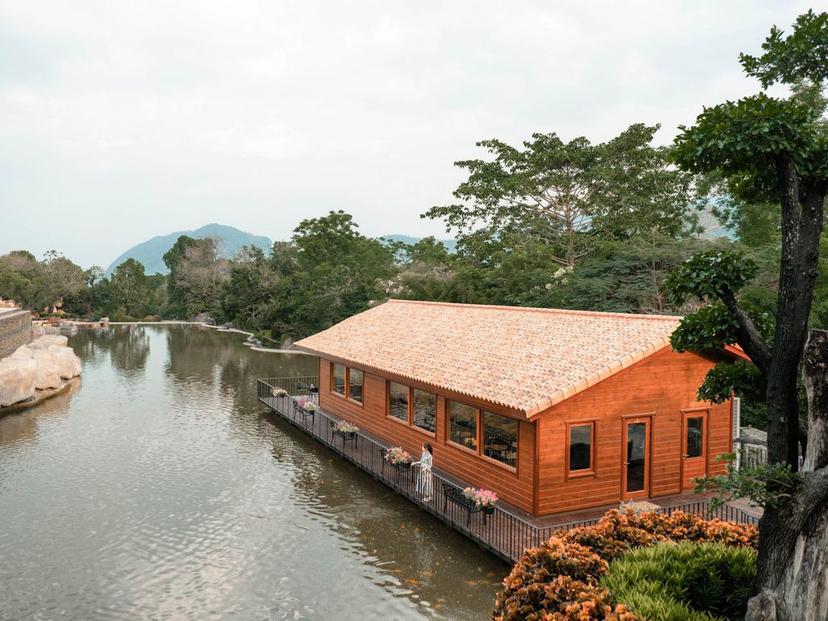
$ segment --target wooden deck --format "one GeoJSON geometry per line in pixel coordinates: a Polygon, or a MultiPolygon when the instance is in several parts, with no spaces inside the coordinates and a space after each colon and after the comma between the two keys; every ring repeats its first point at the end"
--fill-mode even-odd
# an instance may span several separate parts
{"type": "MultiPolygon", "coordinates": [[[[331,425],[337,418],[319,409],[312,415],[303,413],[294,407],[295,400],[292,396],[273,397],[274,383],[270,380],[257,380],[257,398],[284,421],[304,431],[332,450],[370,474],[383,483],[507,562],[513,562],[520,558],[526,548],[536,546],[557,530],[594,523],[609,509],[617,505],[536,518],[499,500],[492,514],[486,516],[481,512],[470,513],[458,504],[446,499],[443,486],[461,490],[469,485],[435,468],[432,472],[432,496],[427,500],[417,489],[417,469],[399,470],[385,462],[384,452],[389,446],[386,442],[363,431],[358,432],[356,439],[348,440],[332,432],[331,425]]],[[[661,507],[660,511],[669,512],[679,509],[695,513],[704,513],[708,504],[704,497],[683,495],[650,500],[661,507]]],[[[755,522],[756,517],[741,509],[724,507],[716,511],[717,517],[744,522],[755,522]]],[[[316,400],[314,395],[306,395],[301,398],[316,400]]]]}

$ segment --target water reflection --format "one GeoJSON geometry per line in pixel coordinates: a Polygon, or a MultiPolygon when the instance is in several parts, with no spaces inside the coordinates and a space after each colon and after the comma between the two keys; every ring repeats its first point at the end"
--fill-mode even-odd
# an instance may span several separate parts
{"type": "Polygon", "coordinates": [[[179,327],[133,326],[77,335],[71,343],[84,361],[83,390],[55,398],[21,415],[0,420],[0,618],[20,618],[345,619],[486,618],[504,565],[297,430],[271,417],[255,399],[255,377],[316,373],[315,358],[253,352],[242,345],[240,336],[179,327]]]}
{"type": "Polygon", "coordinates": [[[68,386],[60,392],[40,404],[37,408],[29,410],[21,409],[5,415],[0,426],[0,445],[10,445],[14,443],[36,440],[38,435],[38,429],[41,421],[49,416],[65,414],[72,396],[81,388],[81,378],[70,379],[68,386]]]}

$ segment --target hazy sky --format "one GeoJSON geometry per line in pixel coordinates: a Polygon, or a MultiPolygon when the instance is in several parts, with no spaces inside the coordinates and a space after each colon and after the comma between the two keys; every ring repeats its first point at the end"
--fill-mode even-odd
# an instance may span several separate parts
{"type": "Polygon", "coordinates": [[[516,143],[536,131],[556,131],[566,139],[581,135],[601,142],[635,122],[663,123],[659,141],[670,141],[678,124],[691,122],[703,107],[756,91],[756,84],[742,76],[737,60],[739,51],[756,51],[772,24],[788,27],[809,2],[714,0],[632,2],[520,1],[245,2],[241,1],[148,2],[0,0],[0,252],[26,247],[38,255],[55,248],[84,266],[108,263],[129,246],[153,236],[218,221],[273,238],[286,238],[300,220],[341,208],[353,214],[365,234],[443,234],[442,224],[418,218],[427,207],[448,201],[461,176],[452,162],[477,155],[475,141],[496,136],[516,143]]]}

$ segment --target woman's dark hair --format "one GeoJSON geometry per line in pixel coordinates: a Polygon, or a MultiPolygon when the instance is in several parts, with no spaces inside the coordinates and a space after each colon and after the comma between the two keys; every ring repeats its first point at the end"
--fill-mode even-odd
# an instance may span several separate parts
{"type": "Polygon", "coordinates": [[[423,442],[423,447],[431,454],[433,454],[433,450],[432,446],[429,442],[425,442],[424,444],[423,442]]]}

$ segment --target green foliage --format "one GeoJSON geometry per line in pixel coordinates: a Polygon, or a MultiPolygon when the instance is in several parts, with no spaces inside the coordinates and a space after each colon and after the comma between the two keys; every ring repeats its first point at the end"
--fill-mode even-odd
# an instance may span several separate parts
{"type": "Polygon", "coordinates": [[[379,241],[362,236],[351,216],[341,211],[334,211],[324,217],[305,220],[298,225],[289,244],[274,245],[271,266],[276,275],[277,288],[266,314],[271,333],[275,339],[296,338],[324,329],[337,322],[363,310],[386,297],[386,288],[395,272],[395,249],[379,241]]]}
{"type": "Polygon", "coordinates": [[[805,79],[818,84],[828,79],[828,13],[815,13],[812,9],[796,18],[792,34],[786,37],[784,31],[774,25],[762,46],[764,53],[757,57],[740,53],[740,61],[746,73],[759,79],[764,89],[775,83],[793,84],[800,80],[805,79]]]}
{"type": "Polygon", "coordinates": [[[601,584],[615,594],[616,598],[646,618],[662,621],[711,621],[715,619],[743,619],[756,571],[756,553],[749,548],[728,546],[712,543],[686,543],[665,543],[632,551],[610,565],[609,573],[602,579],[601,584]]]}
{"type": "MultiPolygon", "coordinates": [[[[610,569],[633,550],[656,545],[665,541],[705,542],[751,550],[756,547],[756,527],[715,520],[705,520],[697,515],[690,515],[677,511],[671,514],[622,512],[613,510],[608,512],[594,525],[571,529],[557,534],[539,546],[527,549],[503,582],[503,590],[497,595],[493,617],[494,621],[522,621],[526,619],[554,619],[560,621],[598,621],[602,620],[639,621],[645,616],[630,611],[627,602],[599,583],[610,569]]],[[[696,562],[704,570],[717,563],[705,558],[696,562]]]]}
{"type": "Polygon", "coordinates": [[[86,275],[80,267],[55,251],[50,251],[45,254],[43,260],[39,262],[29,251],[14,251],[0,257],[0,297],[14,299],[23,306],[34,310],[48,312],[60,309],[66,299],[76,295],[86,286],[86,275]]]}
{"type": "Polygon", "coordinates": [[[150,279],[144,274],[144,266],[134,259],[130,258],[117,266],[110,281],[110,299],[114,304],[109,315],[125,318],[140,319],[158,310],[158,306],[150,279]]]}
{"type": "Polygon", "coordinates": [[[627,239],[652,230],[672,237],[692,228],[694,221],[690,211],[689,176],[669,166],[666,150],[649,145],[658,126],[636,124],[608,143],[594,144],[582,136],[566,143],[555,134],[536,133],[519,148],[496,139],[481,141],[476,145],[485,149],[492,158],[459,161],[455,165],[468,171],[468,178],[453,192],[459,203],[431,208],[423,217],[444,219],[448,229],[460,232],[458,242],[464,245],[467,236],[483,235],[491,240],[520,234],[548,244],[556,264],[572,267],[593,248],[595,239],[627,239]]]}
{"type": "Polygon", "coordinates": [[[221,257],[218,250],[218,240],[210,238],[194,239],[187,236],[181,236],[163,258],[170,271],[166,281],[167,285],[168,303],[164,313],[177,318],[190,319],[201,313],[207,313],[215,320],[219,321],[223,319],[221,304],[223,286],[229,278],[229,261],[221,257]]]}
{"type": "Polygon", "coordinates": [[[711,250],[699,253],[688,259],[667,277],[664,286],[675,303],[680,304],[693,297],[703,300],[718,299],[737,293],[756,276],[758,270],[755,263],[740,253],[732,251],[711,250]]]}
{"type": "Polygon", "coordinates": [[[800,489],[803,480],[800,472],[794,472],[789,464],[762,464],[752,467],[742,467],[737,470],[735,466],[736,454],[725,454],[717,457],[718,460],[727,462],[727,474],[696,479],[696,491],[700,493],[716,492],[717,496],[710,500],[713,506],[720,506],[730,500],[740,498],[747,498],[757,505],[764,507],[778,507],[788,501],[800,489]]]}
{"type": "Polygon", "coordinates": [[[735,362],[720,362],[707,372],[704,380],[697,393],[698,400],[716,403],[722,403],[728,400],[734,393],[750,403],[762,402],[766,387],[765,379],[754,364],[749,361],[739,360],[735,362]]]}

